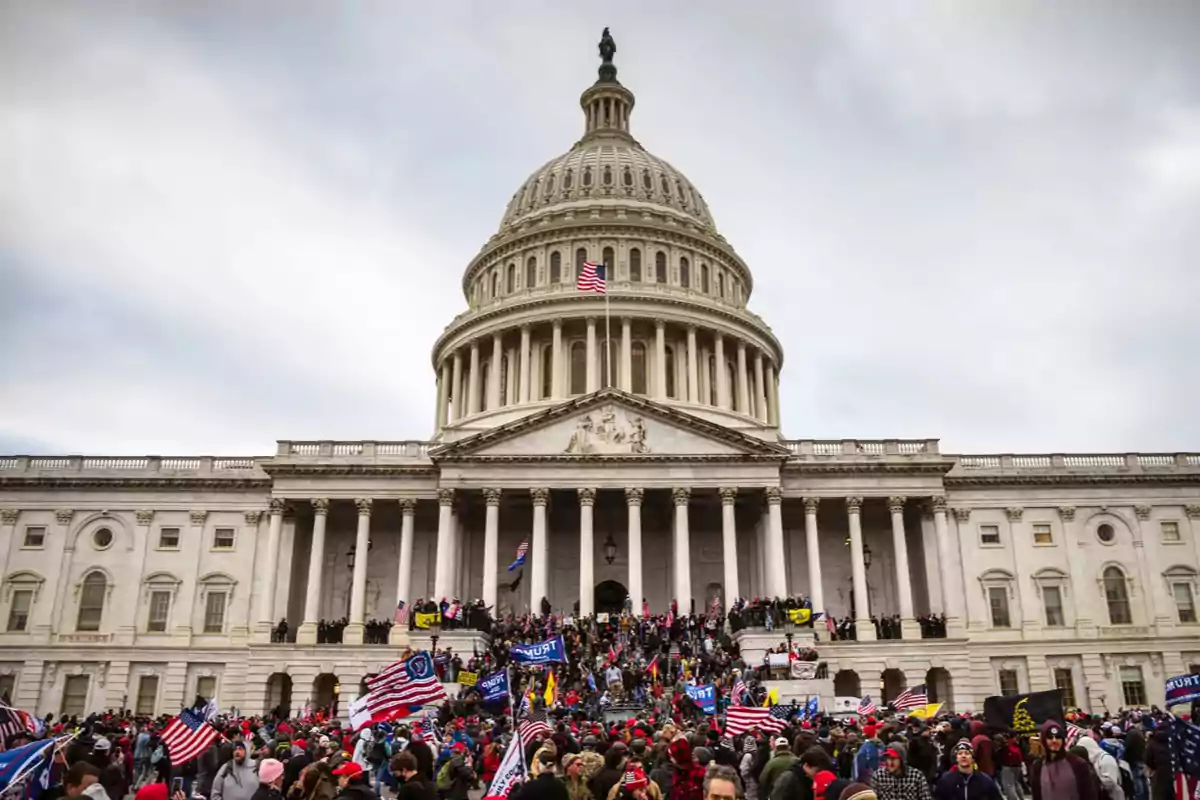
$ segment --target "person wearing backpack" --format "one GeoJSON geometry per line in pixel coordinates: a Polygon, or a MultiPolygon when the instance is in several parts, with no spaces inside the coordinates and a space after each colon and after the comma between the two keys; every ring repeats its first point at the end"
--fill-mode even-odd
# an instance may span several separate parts
{"type": "Polygon", "coordinates": [[[1102,793],[1105,800],[1126,800],[1125,790],[1122,784],[1122,776],[1120,768],[1115,758],[1103,750],[1095,739],[1085,735],[1079,739],[1078,744],[1087,751],[1089,760],[1100,779],[1102,793]]]}

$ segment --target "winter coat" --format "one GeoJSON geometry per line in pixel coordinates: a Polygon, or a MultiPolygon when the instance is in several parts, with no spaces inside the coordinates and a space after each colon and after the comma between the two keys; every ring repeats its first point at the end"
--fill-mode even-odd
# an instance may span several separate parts
{"type": "Polygon", "coordinates": [[[566,785],[557,777],[551,773],[544,773],[518,786],[510,795],[510,800],[570,800],[566,785]]]}
{"type": "Polygon", "coordinates": [[[908,766],[905,749],[899,744],[889,744],[888,749],[896,751],[900,757],[900,770],[894,774],[884,765],[873,773],[870,784],[880,800],[932,800],[929,784],[926,778],[918,769],[908,766]]]}
{"type": "Polygon", "coordinates": [[[798,759],[791,751],[783,751],[774,753],[763,769],[759,777],[759,796],[764,799],[771,796],[774,782],[781,775],[797,763],[798,759]]]}
{"type": "Polygon", "coordinates": [[[935,785],[933,793],[935,800],[1003,800],[1000,791],[992,777],[975,769],[969,774],[961,773],[956,767],[942,775],[935,785]]]}
{"type": "Polygon", "coordinates": [[[230,760],[219,769],[213,781],[211,800],[252,800],[259,785],[259,779],[257,773],[257,762],[248,757],[239,765],[235,760],[230,760]]]}
{"type": "Polygon", "coordinates": [[[1099,777],[1102,791],[1106,794],[1109,800],[1126,800],[1121,781],[1121,774],[1119,766],[1115,758],[1102,750],[1098,742],[1088,736],[1081,736],[1077,743],[1088,752],[1089,761],[1099,777]]]}

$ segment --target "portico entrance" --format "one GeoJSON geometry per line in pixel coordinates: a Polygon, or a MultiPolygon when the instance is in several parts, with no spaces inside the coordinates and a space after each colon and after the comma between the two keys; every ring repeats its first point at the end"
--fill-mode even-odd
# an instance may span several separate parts
{"type": "Polygon", "coordinates": [[[607,580],[596,585],[594,593],[594,605],[596,613],[603,613],[618,614],[623,610],[625,599],[628,594],[626,587],[618,581],[607,580]]]}

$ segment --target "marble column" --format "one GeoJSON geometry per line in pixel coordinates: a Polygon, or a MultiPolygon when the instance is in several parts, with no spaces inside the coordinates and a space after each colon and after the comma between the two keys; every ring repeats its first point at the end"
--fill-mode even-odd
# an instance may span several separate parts
{"type": "Polygon", "coordinates": [[[768,425],[779,427],[779,422],[777,401],[777,396],[773,390],[775,379],[775,369],[773,365],[768,363],[766,367],[766,378],[767,384],[766,388],[767,420],[768,425]]]}
{"type": "Polygon", "coordinates": [[[655,388],[655,397],[660,400],[665,400],[667,396],[666,367],[665,326],[665,321],[658,318],[655,322],[656,329],[655,388]]]}
{"type": "Polygon", "coordinates": [[[500,333],[494,333],[493,338],[492,353],[489,370],[487,392],[487,410],[494,410],[500,407],[501,385],[503,371],[501,367],[503,359],[502,337],[500,333]]]}
{"type": "Polygon", "coordinates": [[[736,524],[735,505],[738,489],[733,486],[719,489],[722,507],[722,542],[724,591],[722,598],[724,608],[727,612],[732,603],[740,596],[739,581],[736,524]]]}
{"type": "Polygon", "coordinates": [[[259,633],[270,633],[274,625],[274,606],[282,531],[282,520],[286,502],[280,498],[270,498],[270,515],[265,557],[263,566],[264,576],[259,604],[258,625],[259,633]]]}
{"type": "Polygon", "coordinates": [[[920,628],[915,619],[911,585],[911,575],[909,565],[904,518],[904,510],[907,498],[900,496],[893,496],[888,499],[891,521],[897,583],[897,591],[901,622],[901,634],[904,639],[921,639],[920,628]]]}
{"type": "Polygon", "coordinates": [[[529,325],[522,325],[521,330],[519,364],[519,379],[518,402],[523,403],[532,403],[531,362],[531,330],[529,325]]]}
{"type": "Polygon", "coordinates": [[[297,644],[315,644],[317,639],[317,626],[321,617],[320,604],[322,597],[322,582],[325,557],[325,538],[329,501],[324,498],[315,498],[310,501],[314,512],[314,517],[308,569],[308,579],[302,624],[297,631],[297,644]]]}
{"type": "Polygon", "coordinates": [[[485,534],[483,556],[483,564],[482,595],[485,606],[491,607],[494,611],[497,607],[497,588],[499,514],[501,498],[501,489],[489,488],[483,490],[486,505],[485,518],[485,534]]]}
{"type": "Polygon", "coordinates": [[[452,378],[450,389],[450,422],[458,422],[464,415],[465,404],[462,389],[462,359],[461,350],[456,350],[453,357],[452,378]]]}
{"type": "Polygon", "coordinates": [[[869,641],[877,639],[876,632],[870,617],[869,598],[866,575],[861,524],[862,497],[846,497],[849,526],[853,591],[855,602],[855,620],[857,641],[869,641]]]}
{"type": "Polygon", "coordinates": [[[818,525],[818,517],[819,497],[804,497],[806,544],[809,582],[808,593],[814,613],[825,611],[823,592],[820,547],[818,525]]]}
{"type": "Polygon", "coordinates": [[[445,426],[446,420],[447,396],[450,390],[450,385],[449,364],[444,362],[438,371],[436,399],[435,422],[435,430],[439,431],[445,426]]]}
{"type": "Polygon", "coordinates": [[[481,401],[480,370],[480,360],[479,343],[477,339],[470,344],[470,363],[468,380],[467,415],[479,414],[481,401]]]}
{"type": "Polygon", "coordinates": [[[632,346],[631,331],[632,319],[624,316],[621,321],[622,327],[620,372],[618,384],[621,390],[632,393],[632,346]]]}
{"type": "Polygon", "coordinates": [[[586,320],[586,367],[585,372],[587,393],[595,392],[598,388],[597,372],[598,368],[598,356],[596,336],[596,319],[589,316],[586,320]]]}
{"type": "Polygon", "coordinates": [[[560,319],[554,319],[552,326],[552,376],[551,380],[552,398],[556,400],[563,399],[563,380],[562,347],[562,323],[560,319]]]}
{"type": "Polygon", "coordinates": [[[545,488],[533,488],[531,494],[533,511],[531,553],[530,603],[532,614],[541,615],[541,600],[548,595],[548,572],[547,506],[549,501],[549,490],[545,488]]]}
{"type": "Polygon", "coordinates": [[[688,376],[687,401],[694,404],[699,402],[699,385],[697,343],[697,333],[695,325],[688,325],[687,330],[687,364],[688,376]]]}
{"type": "Polygon", "coordinates": [[[736,346],[737,370],[737,411],[750,416],[753,413],[751,409],[746,352],[744,341],[738,340],[736,346]]]}
{"type": "Polygon", "coordinates": [[[452,543],[454,519],[453,512],[455,493],[453,489],[442,489],[438,491],[439,513],[435,562],[434,601],[438,601],[451,593],[452,571],[452,543]]]}
{"type": "MultiPolygon", "coordinates": [[[[406,603],[410,614],[414,612],[412,607],[414,599],[411,595],[412,561],[413,553],[416,500],[409,498],[399,500],[401,515],[401,535],[400,535],[396,599],[396,607],[401,600],[406,603]]],[[[389,635],[389,642],[395,644],[408,642],[408,632],[406,626],[393,625],[389,635]]]]}
{"type": "Polygon", "coordinates": [[[369,538],[372,503],[371,498],[360,498],[355,501],[358,514],[350,612],[350,620],[344,632],[343,640],[344,644],[362,644],[364,635],[367,571],[370,559],[369,550],[369,538]]]}
{"type": "Polygon", "coordinates": [[[674,599],[677,601],[680,615],[690,613],[693,596],[691,587],[689,527],[688,506],[690,500],[691,488],[679,487],[671,490],[675,509],[674,563],[673,567],[675,588],[674,599]]]}
{"type": "Polygon", "coordinates": [[[593,558],[594,554],[594,507],[596,496],[596,490],[592,488],[579,488],[578,493],[580,508],[580,538],[579,603],[580,615],[584,617],[590,616],[594,611],[594,593],[595,587],[593,558]]]}
{"type": "Polygon", "coordinates": [[[641,512],[644,490],[638,487],[631,487],[625,489],[628,517],[627,530],[629,554],[628,573],[628,591],[634,607],[635,615],[641,615],[643,597],[643,580],[641,526],[641,512]]]}
{"type": "Polygon", "coordinates": [[[778,487],[767,487],[765,491],[768,514],[767,537],[767,547],[769,590],[773,597],[786,597],[788,593],[786,578],[786,559],[782,523],[782,490],[778,487]]]}
{"type": "Polygon", "coordinates": [[[763,360],[761,352],[756,352],[754,359],[754,416],[761,422],[768,422],[768,410],[765,395],[763,360]]]}
{"type": "Polygon", "coordinates": [[[718,331],[715,335],[715,359],[717,399],[715,403],[718,407],[726,409],[730,407],[729,397],[728,374],[725,361],[723,336],[718,331]]]}
{"type": "MultiPolygon", "coordinates": [[[[938,550],[939,574],[942,592],[943,607],[946,620],[947,638],[961,638],[965,636],[966,615],[959,603],[960,597],[965,603],[965,597],[957,588],[963,586],[961,574],[957,573],[954,566],[953,543],[950,536],[947,515],[947,502],[945,496],[933,496],[931,500],[938,550]]],[[[969,509],[963,509],[969,518],[969,509]]]]}

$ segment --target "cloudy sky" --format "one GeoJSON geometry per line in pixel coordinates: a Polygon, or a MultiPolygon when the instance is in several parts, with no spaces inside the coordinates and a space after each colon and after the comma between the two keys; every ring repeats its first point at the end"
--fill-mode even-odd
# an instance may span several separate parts
{"type": "Polygon", "coordinates": [[[788,437],[940,437],[947,451],[1200,450],[1200,5],[1194,3],[864,2],[450,2],[423,4],[388,2],[15,2],[0,6],[0,452],[267,454],[277,438],[425,438],[433,427],[434,384],[428,348],[463,306],[460,272],[497,225],[511,193],[535,167],[572,144],[583,129],[577,96],[595,78],[599,29],[612,26],[622,81],[638,96],[632,129],[642,143],[683,170],[704,193],[721,229],[756,273],[751,307],[770,322],[787,350],[781,403],[788,437]]]}

